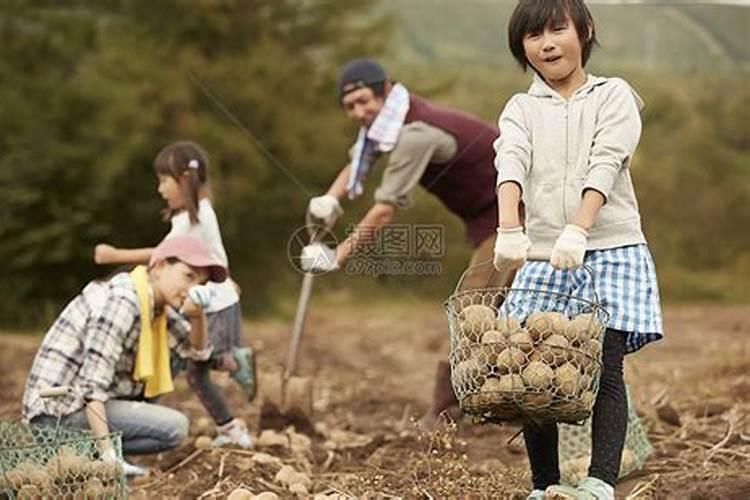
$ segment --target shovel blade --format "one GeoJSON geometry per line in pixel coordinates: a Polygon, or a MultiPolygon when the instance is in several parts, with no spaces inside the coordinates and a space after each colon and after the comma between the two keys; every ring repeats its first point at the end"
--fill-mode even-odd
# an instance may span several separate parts
{"type": "Polygon", "coordinates": [[[312,435],[314,431],[314,426],[312,421],[313,409],[313,380],[308,377],[291,377],[285,381],[280,373],[263,383],[263,396],[261,408],[259,425],[261,429],[273,429],[282,430],[291,425],[299,432],[312,435]]]}

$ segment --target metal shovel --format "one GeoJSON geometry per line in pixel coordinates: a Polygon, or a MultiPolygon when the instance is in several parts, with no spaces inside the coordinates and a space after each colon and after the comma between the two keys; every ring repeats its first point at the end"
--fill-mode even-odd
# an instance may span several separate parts
{"type": "MultiPolygon", "coordinates": [[[[260,385],[263,398],[260,419],[260,428],[282,429],[290,425],[294,426],[297,431],[310,434],[315,431],[311,420],[313,412],[313,378],[296,375],[298,355],[315,274],[307,271],[304,276],[298,300],[289,348],[283,374],[272,374],[262,378],[260,385]]],[[[310,243],[320,241],[321,230],[311,231],[310,243]]]]}

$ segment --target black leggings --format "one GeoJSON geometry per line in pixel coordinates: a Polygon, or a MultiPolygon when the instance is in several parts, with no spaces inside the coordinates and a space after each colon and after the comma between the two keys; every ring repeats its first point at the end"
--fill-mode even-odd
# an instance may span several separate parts
{"type": "MultiPolygon", "coordinates": [[[[592,426],[592,458],[588,476],[597,478],[615,487],[619,471],[627,424],[627,400],[623,376],[623,361],[626,349],[627,333],[615,330],[607,329],[603,343],[602,366],[599,389],[593,409],[592,426]]],[[[523,426],[523,434],[532,472],[533,488],[543,490],[560,481],[558,446],[558,431],[556,423],[540,425],[528,424],[523,426]]]]}
{"type": "Polygon", "coordinates": [[[230,421],[233,417],[228,407],[227,401],[222,392],[210,379],[210,372],[215,366],[215,361],[211,360],[205,361],[200,361],[188,360],[187,365],[187,379],[190,386],[197,396],[206,410],[214,420],[217,425],[222,425],[230,421]]]}

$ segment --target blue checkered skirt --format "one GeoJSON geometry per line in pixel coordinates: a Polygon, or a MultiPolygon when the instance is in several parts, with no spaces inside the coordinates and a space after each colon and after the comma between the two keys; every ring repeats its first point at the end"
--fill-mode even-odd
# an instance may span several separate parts
{"type": "Polygon", "coordinates": [[[608,328],[628,333],[627,353],[635,352],[650,342],[663,338],[662,317],[658,285],[653,261],[647,245],[633,245],[618,248],[588,251],[584,259],[584,267],[573,270],[556,270],[547,262],[527,262],[516,275],[511,287],[553,293],[538,295],[550,298],[539,301],[528,301],[529,294],[510,292],[501,308],[503,314],[523,319],[533,312],[540,310],[562,312],[571,317],[580,312],[580,302],[572,300],[560,300],[559,293],[595,303],[595,291],[598,296],[600,306],[609,313],[608,328]]]}

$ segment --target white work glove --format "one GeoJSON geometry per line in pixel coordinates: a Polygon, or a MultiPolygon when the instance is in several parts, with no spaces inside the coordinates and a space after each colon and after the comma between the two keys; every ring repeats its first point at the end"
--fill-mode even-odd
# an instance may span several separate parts
{"type": "Polygon", "coordinates": [[[582,266],[587,243],[588,233],[585,229],[573,224],[567,224],[558,238],[553,248],[550,260],[551,265],[557,269],[575,269],[582,266]]]}
{"type": "Polygon", "coordinates": [[[188,298],[195,304],[200,306],[205,309],[210,305],[213,299],[214,295],[213,289],[205,285],[193,285],[188,291],[188,298]]]}
{"type": "Polygon", "coordinates": [[[336,258],[336,251],[321,243],[314,243],[304,247],[300,257],[302,269],[306,272],[325,272],[334,271],[339,268],[336,258]]]}
{"type": "Polygon", "coordinates": [[[501,273],[506,272],[520,268],[526,262],[529,250],[531,246],[531,242],[523,231],[523,227],[519,227],[511,229],[506,229],[498,228],[494,251],[494,266],[501,273]]]}
{"type": "Polygon", "coordinates": [[[343,210],[337,198],[332,195],[327,194],[321,196],[313,197],[310,201],[308,207],[308,213],[311,218],[316,221],[322,222],[324,226],[329,228],[333,226],[338,218],[343,214],[343,210]]]}
{"type": "Polygon", "coordinates": [[[193,316],[200,313],[200,311],[207,308],[211,304],[214,297],[214,290],[205,285],[193,285],[188,291],[188,295],[179,312],[188,316],[193,316]]]}
{"type": "Polygon", "coordinates": [[[113,448],[107,448],[101,455],[101,459],[105,462],[115,464],[120,466],[126,476],[143,476],[148,473],[147,469],[130,463],[121,458],[117,458],[113,448]]]}

